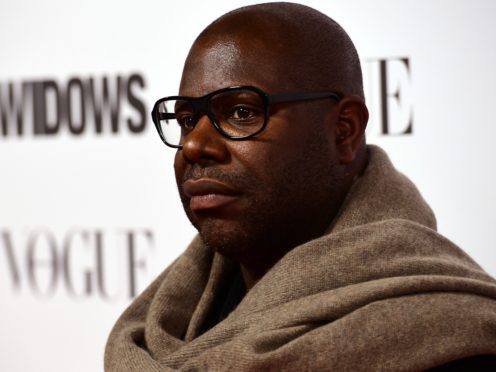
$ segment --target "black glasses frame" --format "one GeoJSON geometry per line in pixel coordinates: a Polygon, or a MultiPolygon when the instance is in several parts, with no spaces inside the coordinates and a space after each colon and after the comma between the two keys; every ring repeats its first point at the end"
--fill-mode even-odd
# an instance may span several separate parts
{"type": "Polygon", "coordinates": [[[167,142],[160,126],[160,120],[168,120],[176,119],[175,113],[162,113],[158,111],[159,106],[162,102],[170,100],[183,100],[191,103],[197,116],[197,122],[202,114],[206,114],[212,124],[219,133],[225,137],[232,140],[246,140],[258,134],[264,130],[268,122],[270,105],[273,104],[326,99],[332,99],[339,102],[343,97],[341,94],[333,91],[315,92],[304,92],[284,94],[277,94],[269,95],[259,88],[252,86],[234,86],[217,90],[201,97],[179,96],[170,96],[159,99],[155,104],[151,113],[153,121],[160,137],[166,145],[173,148],[182,149],[183,145],[176,145],[167,142]],[[233,136],[226,133],[219,124],[209,108],[209,102],[212,97],[221,93],[238,90],[249,90],[259,94],[263,101],[264,107],[264,122],[260,129],[253,133],[242,136],[233,136]]]}

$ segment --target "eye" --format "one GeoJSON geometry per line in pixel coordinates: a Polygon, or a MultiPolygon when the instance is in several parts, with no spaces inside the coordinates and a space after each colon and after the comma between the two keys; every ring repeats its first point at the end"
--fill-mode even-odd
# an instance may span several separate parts
{"type": "Polygon", "coordinates": [[[232,124],[236,123],[240,125],[248,125],[254,121],[258,121],[263,116],[262,109],[253,105],[248,105],[244,104],[242,105],[238,105],[233,107],[229,110],[229,114],[225,116],[232,124]]]}
{"type": "Polygon", "coordinates": [[[243,103],[232,106],[223,117],[226,119],[221,120],[222,129],[227,132],[233,135],[241,135],[236,130],[250,131],[262,125],[264,120],[263,110],[255,105],[243,103]]]}
{"type": "Polygon", "coordinates": [[[256,114],[255,111],[247,107],[234,107],[232,111],[231,118],[237,120],[246,120],[251,118],[256,114]]]}
{"type": "Polygon", "coordinates": [[[193,115],[188,115],[182,114],[184,115],[179,114],[178,116],[177,114],[177,120],[182,129],[186,131],[189,131],[193,130],[196,124],[196,121],[193,115]]]}

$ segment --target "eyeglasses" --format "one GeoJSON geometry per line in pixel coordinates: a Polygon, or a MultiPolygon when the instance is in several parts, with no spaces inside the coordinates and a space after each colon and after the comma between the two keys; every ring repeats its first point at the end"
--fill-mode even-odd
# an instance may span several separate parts
{"type": "Polygon", "coordinates": [[[326,99],[340,100],[342,96],[335,92],[311,92],[288,94],[269,95],[257,87],[251,86],[236,86],[217,90],[201,97],[173,96],[162,98],[155,103],[152,113],[152,118],[160,137],[167,146],[181,149],[185,138],[195,127],[202,116],[206,115],[217,131],[223,136],[232,140],[244,140],[259,134],[266,126],[268,121],[270,104],[326,99]]]}

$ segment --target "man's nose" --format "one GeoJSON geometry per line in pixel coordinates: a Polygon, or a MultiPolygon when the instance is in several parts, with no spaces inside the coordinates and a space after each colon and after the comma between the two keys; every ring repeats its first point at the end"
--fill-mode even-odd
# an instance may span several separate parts
{"type": "Polygon", "coordinates": [[[225,161],[228,155],[228,151],[225,142],[227,139],[220,134],[216,129],[210,119],[207,115],[202,115],[192,131],[185,136],[183,143],[182,153],[184,158],[189,162],[194,163],[214,161],[214,162],[221,163],[225,161]]]}

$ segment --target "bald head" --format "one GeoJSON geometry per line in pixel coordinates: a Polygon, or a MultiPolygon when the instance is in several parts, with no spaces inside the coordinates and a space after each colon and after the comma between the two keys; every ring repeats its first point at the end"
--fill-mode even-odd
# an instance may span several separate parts
{"type": "Polygon", "coordinates": [[[200,58],[236,59],[240,65],[240,70],[255,71],[266,76],[257,76],[276,84],[278,92],[333,90],[346,95],[356,95],[363,98],[363,90],[361,68],[357,52],[351,40],[344,30],[334,21],[325,15],[309,7],[292,3],[267,3],[240,8],[224,15],[208,26],[197,38],[186,61],[185,71],[195,66],[200,58]]]}
{"type": "Polygon", "coordinates": [[[193,129],[184,135],[182,146],[176,153],[175,164],[176,179],[186,213],[207,246],[241,264],[245,283],[250,286],[287,252],[296,246],[322,235],[337,213],[356,175],[362,172],[366,163],[364,132],[369,114],[364,103],[360,65],[356,51],[350,39],[340,26],[323,14],[304,6],[286,3],[270,3],[242,8],[224,15],[205,29],[195,42],[186,61],[181,82],[180,96],[205,97],[206,102],[193,129]],[[253,94],[227,95],[225,88],[245,85],[257,87],[268,94],[334,91],[344,95],[341,99],[300,100],[295,102],[270,102],[269,107],[262,107],[261,100],[253,100],[253,94]],[[269,109],[266,127],[255,136],[243,141],[227,137],[220,131],[211,108],[213,97],[222,103],[224,119],[248,125],[269,109]],[[200,198],[208,193],[209,198],[200,198]]]}

